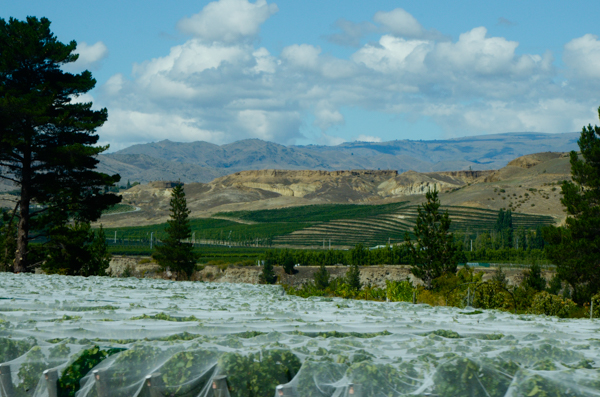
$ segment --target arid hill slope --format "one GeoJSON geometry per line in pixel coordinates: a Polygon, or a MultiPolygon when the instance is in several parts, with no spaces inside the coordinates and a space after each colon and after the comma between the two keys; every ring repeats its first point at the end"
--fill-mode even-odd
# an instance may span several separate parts
{"type": "MultiPolygon", "coordinates": [[[[268,209],[304,205],[329,203],[379,204],[402,201],[421,203],[427,190],[435,188],[441,192],[441,200],[443,205],[466,206],[498,210],[504,208],[519,212],[554,216],[558,223],[564,219],[564,212],[560,200],[560,181],[570,178],[570,167],[567,153],[539,153],[514,159],[509,165],[499,170],[471,171],[458,171],[423,173],[411,171],[399,174],[395,171],[361,170],[340,171],[286,170],[271,170],[243,171],[215,179],[209,183],[192,183],[184,185],[191,217],[208,217],[218,212],[229,211],[268,209]]],[[[140,207],[141,211],[126,214],[106,216],[100,220],[107,227],[150,224],[167,221],[171,189],[164,188],[159,182],[136,186],[122,193],[124,202],[140,207]]]]}

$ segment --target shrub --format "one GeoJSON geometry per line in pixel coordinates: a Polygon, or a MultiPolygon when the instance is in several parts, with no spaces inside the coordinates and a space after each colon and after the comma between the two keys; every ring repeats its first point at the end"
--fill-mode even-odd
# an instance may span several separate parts
{"type": "Polygon", "coordinates": [[[592,297],[593,305],[593,318],[600,318],[600,293],[598,294],[597,294],[592,297]]]}
{"type": "Polygon", "coordinates": [[[387,299],[391,302],[412,302],[413,291],[415,290],[411,282],[408,279],[403,281],[394,281],[386,280],[386,295],[387,299]]]}
{"type": "Polygon", "coordinates": [[[556,295],[548,294],[550,293],[544,291],[535,295],[530,309],[528,313],[535,314],[543,314],[551,316],[557,316],[561,318],[565,318],[569,317],[576,307],[576,305],[571,299],[564,299],[556,295]]]}
{"type": "Polygon", "coordinates": [[[509,292],[504,289],[502,285],[497,282],[491,281],[481,284],[475,289],[473,305],[478,308],[489,309],[496,309],[509,310],[513,305],[513,299],[509,292]]]}

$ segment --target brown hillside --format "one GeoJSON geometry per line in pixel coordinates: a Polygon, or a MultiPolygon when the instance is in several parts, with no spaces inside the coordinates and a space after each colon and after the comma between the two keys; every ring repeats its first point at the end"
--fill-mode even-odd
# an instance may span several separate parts
{"type": "MultiPolygon", "coordinates": [[[[395,171],[385,170],[316,171],[312,170],[269,170],[243,171],[215,179],[209,183],[193,183],[184,185],[192,217],[208,217],[217,212],[266,209],[325,203],[379,204],[400,201],[419,203],[424,199],[424,193],[434,188],[441,192],[440,197],[443,205],[468,206],[497,210],[510,208],[515,212],[550,215],[561,221],[565,216],[560,200],[560,181],[570,178],[569,158],[566,154],[549,152],[520,157],[510,162],[508,166],[496,171],[459,171],[422,173],[410,171],[399,174],[395,171]]],[[[167,221],[169,215],[168,211],[171,190],[155,184],[137,185],[122,193],[124,202],[140,207],[141,211],[120,215],[105,216],[101,220],[105,227],[150,224],[167,221]]]]}

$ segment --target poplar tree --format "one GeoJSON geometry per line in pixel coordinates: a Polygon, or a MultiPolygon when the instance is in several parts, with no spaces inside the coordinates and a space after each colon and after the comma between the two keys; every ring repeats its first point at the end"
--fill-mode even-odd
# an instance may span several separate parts
{"type": "Polygon", "coordinates": [[[172,197],[170,201],[170,219],[165,230],[167,237],[163,240],[161,245],[156,245],[153,257],[164,271],[167,269],[177,273],[178,278],[182,278],[184,274],[188,279],[192,274],[199,256],[194,250],[193,244],[182,241],[190,238],[192,233],[190,223],[188,218],[190,211],[187,207],[187,203],[182,183],[172,189],[172,197]]]}
{"type": "Polygon", "coordinates": [[[426,201],[418,209],[418,213],[414,229],[414,234],[416,238],[416,243],[412,244],[410,236],[406,233],[405,238],[408,248],[412,274],[419,278],[424,282],[427,289],[431,289],[433,280],[447,273],[455,274],[457,270],[457,256],[458,250],[452,234],[449,230],[451,222],[448,212],[440,213],[440,203],[437,189],[426,193],[426,201]]]}
{"type": "Polygon", "coordinates": [[[77,97],[91,90],[96,82],[88,70],[76,75],[64,72],[61,67],[77,60],[75,40],[63,45],[50,31],[50,20],[43,18],[27,17],[26,21],[0,19],[0,178],[13,183],[20,191],[17,208],[18,223],[14,272],[31,271],[29,241],[40,236],[47,236],[50,230],[73,221],[87,223],[99,218],[103,210],[119,202],[121,197],[106,193],[106,188],[119,181],[119,175],[111,176],[94,171],[98,162],[97,155],[106,150],[109,146],[97,146],[98,138],[95,132],[107,119],[107,109],[92,110],[92,104],[72,101],[77,97]],[[32,210],[33,202],[39,207],[32,210]]]}
{"type": "MultiPolygon", "coordinates": [[[[568,215],[565,222],[565,228],[549,227],[544,229],[544,239],[550,244],[545,247],[547,256],[556,266],[558,276],[569,284],[572,290],[572,297],[575,302],[582,304],[589,301],[592,296],[600,291],[600,127],[589,125],[583,128],[578,142],[580,153],[573,151],[570,154],[572,181],[564,181],[562,185],[562,203],[566,208],[568,215]]],[[[600,118],[600,107],[598,113],[600,118]]]]}

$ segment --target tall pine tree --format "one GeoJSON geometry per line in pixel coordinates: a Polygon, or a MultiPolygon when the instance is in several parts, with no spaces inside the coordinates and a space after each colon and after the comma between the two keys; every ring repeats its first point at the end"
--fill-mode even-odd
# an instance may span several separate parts
{"type": "MultiPolygon", "coordinates": [[[[565,228],[549,227],[544,230],[544,238],[549,244],[546,248],[547,257],[557,266],[557,273],[561,279],[567,282],[573,291],[572,296],[573,300],[580,304],[588,302],[592,295],[600,292],[600,127],[589,125],[583,128],[578,143],[581,153],[573,151],[570,154],[572,181],[564,181],[562,185],[563,197],[561,201],[566,208],[568,215],[565,222],[565,228]]],[[[600,107],[598,113],[600,118],[600,107]]]]}
{"type": "Polygon", "coordinates": [[[447,212],[439,213],[440,203],[437,190],[430,191],[426,193],[426,201],[419,208],[414,230],[416,241],[414,245],[411,240],[407,232],[404,238],[408,246],[410,260],[412,265],[411,272],[425,283],[426,288],[431,289],[433,280],[447,273],[455,274],[457,270],[457,256],[458,250],[453,235],[449,232],[451,221],[447,212]]]}
{"type": "Polygon", "coordinates": [[[177,273],[177,278],[189,278],[192,274],[199,256],[194,251],[193,244],[182,241],[191,238],[191,229],[188,216],[190,211],[187,207],[187,203],[184,190],[182,184],[178,184],[172,191],[172,197],[170,201],[170,207],[171,217],[165,230],[167,234],[167,238],[163,240],[161,245],[156,245],[153,257],[164,271],[167,269],[177,273]]]}
{"type": "Polygon", "coordinates": [[[104,209],[121,201],[119,196],[105,193],[105,188],[119,181],[119,175],[110,176],[94,171],[98,162],[97,155],[106,150],[109,146],[97,146],[98,138],[95,132],[107,119],[107,109],[92,110],[92,104],[72,101],[77,97],[92,89],[96,82],[88,70],[76,75],[64,72],[61,67],[77,60],[75,40],[66,45],[57,40],[50,30],[50,20],[43,18],[27,17],[26,21],[0,19],[0,178],[13,183],[20,191],[18,210],[18,226],[14,267],[15,272],[31,271],[29,241],[36,236],[48,236],[49,232],[72,221],[86,223],[98,219],[104,209]],[[38,209],[32,209],[32,203],[39,204],[38,209]]]}

